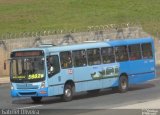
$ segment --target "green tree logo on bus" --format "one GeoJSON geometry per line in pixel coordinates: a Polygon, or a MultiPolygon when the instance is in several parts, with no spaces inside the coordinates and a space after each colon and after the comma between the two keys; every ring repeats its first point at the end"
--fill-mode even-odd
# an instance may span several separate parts
{"type": "Polygon", "coordinates": [[[115,65],[117,66],[111,66],[105,67],[101,70],[103,71],[97,71],[96,73],[96,70],[93,74],[92,72],[91,74],[92,79],[98,79],[107,78],[111,78],[118,77],[119,73],[119,66],[115,65]]]}

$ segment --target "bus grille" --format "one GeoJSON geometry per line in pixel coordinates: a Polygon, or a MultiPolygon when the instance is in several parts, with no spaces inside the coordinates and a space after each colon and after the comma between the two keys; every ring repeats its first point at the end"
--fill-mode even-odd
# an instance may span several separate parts
{"type": "Polygon", "coordinates": [[[35,96],[36,94],[36,92],[20,92],[18,93],[22,96],[35,96]]]}
{"type": "Polygon", "coordinates": [[[25,85],[27,84],[18,84],[16,85],[17,89],[38,89],[38,85],[32,86],[34,85],[29,84],[25,85]]]}

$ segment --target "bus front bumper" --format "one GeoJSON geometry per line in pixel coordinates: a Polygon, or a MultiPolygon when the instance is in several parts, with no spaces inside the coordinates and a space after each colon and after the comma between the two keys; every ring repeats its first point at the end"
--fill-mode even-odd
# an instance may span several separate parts
{"type": "Polygon", "coordinates": [[[44,97],[48,96],[48,88],[43,88],[39,89],[12,89],[11,92],[11,96],[14,97],[25,97],[23,96],[27,97],[25,96],[32,97],[37,96],[44,97]]]}

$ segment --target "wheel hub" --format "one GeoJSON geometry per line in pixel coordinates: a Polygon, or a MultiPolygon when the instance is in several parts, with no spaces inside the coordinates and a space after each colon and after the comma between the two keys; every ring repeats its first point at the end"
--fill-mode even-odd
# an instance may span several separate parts
{"type": "Polygon", "coordinates": [[[122,89],[126,89],[127,85],[126,81],[124,79],[122,82],[122,89]]]}
{"type": "Polygon", "coordinates": [[[68,97],[72,96],[71,95],[71,90],[70,89],[66,89],[65,91],[65,95],[68,97]]]}

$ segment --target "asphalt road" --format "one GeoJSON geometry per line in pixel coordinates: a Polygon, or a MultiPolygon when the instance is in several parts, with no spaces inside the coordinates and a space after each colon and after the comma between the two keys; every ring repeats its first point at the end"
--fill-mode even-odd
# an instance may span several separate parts
{"type": "MultiPolygon", "coordinates": [[[[80,115],[90,114],[95,115],[92,113],[96,113],[97,111],[101,111],[99,112],[102,113],[106,114],[107,110],[107,113],[114,114],[114,112],[118,113],[122,112],[123,115],[126,112],[131,115],[129,111],[121,110],[122,111],[117,111],[111,110],[111,109],[122,106],[148,101],[158,99],[160,98],[160,76],[159,74],[160,70],[158,67],[158,73],[157,78],[152,81],[143,84],[131,86],[128,92],[124,93],[118,93],[111,91],[113,90],[107,89],[103,90],[99,93],[95,95],[89,95],[85,92],[79,93],[75,95],[74,99],[70,102],[62,102],[59,97],[56,97],[44,98],[41,103],[36,104],[32,102],[33,101],[29,98],[11,98],[10,95],[10,88],[9,84],[4,84],[0,86],[0,108],[3,109],[50,109],[52,110],[44,111],[46,110],[41,110],[41,113],[46,112],[47,114],[55,112],[56,114],[60,115],[64,114],[75,115],[75,114],[80,115]]],[[[132,110],[134,114],[137,113],[141,113],[141,109],[140,111],[136,111],[132,110]]]]}
{"type": "Polygon", "coordinates": [[[129,110],[112,110],[112,108],[114,108],[126,105],[144,102],[146,101],[153,100],[160,97],[160,80],[158,77],[157,79],[148,83],[143,84],[130,87],[129,91],[126,93],[115,93],[110,90],[111,89],[103,90],[98,94],[96,95],[89,95],[85,92],[77,94],[73,100],[74,101],[68,102],[63,102],[57,97],[46,98],[42,100],[42,103],[36,104],[32,102],[30,98],[11,98],[9,94],[9,86],[10,85],[6,84],[0,87],[0,99],[1,97],[0,104],[0,108],[3,109],[51,109],[49,110],[41,110],[40,113],[44,113],[39,115],[41,115],[45,114],[50,115],[54,113],[57,115],[96,115],[100,113],[102,115],[117,115],[115,114],[121,115],[128,114],[133,115],[141,115],[141,110],[132,110],[128,111],[129,110]]]}

